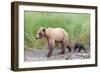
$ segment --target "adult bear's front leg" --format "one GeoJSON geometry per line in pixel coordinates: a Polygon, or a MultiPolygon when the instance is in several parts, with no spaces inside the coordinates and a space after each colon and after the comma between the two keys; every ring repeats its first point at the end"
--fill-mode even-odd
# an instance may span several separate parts
{"type": "Polygon", "coordinates": [[[49,53],[48,51],[47,57],[50,57],[52,54],[55,42],[53,41],[55,40],[49,40],[48,43],[49,53]]]}

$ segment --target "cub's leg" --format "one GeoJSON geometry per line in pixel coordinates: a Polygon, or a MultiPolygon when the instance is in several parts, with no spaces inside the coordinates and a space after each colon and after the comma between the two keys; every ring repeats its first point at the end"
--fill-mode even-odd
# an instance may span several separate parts
{"type": "Polygon", "coordinates": [[[83,49],[86,53],[86,50],[84,46],[82,44],[79,48],[78,52],[82,51],[80,50],[83,49]]]}
{"type": "Polygon", "coordinates": [[[75,45],[74,47],[74,51],[72,52],[75,52],[78,47],[75,45]]]}
{"type": "Polygon", "coordinates": [[[77,48],[79,49],[78,52],[80,52],[82,48],[81,47],[77,48]]]}
{"type": "Polygon", "coordinates": [[[82,49],[86,52],[87,52],[84,46],[82,46],[82,49]]]}

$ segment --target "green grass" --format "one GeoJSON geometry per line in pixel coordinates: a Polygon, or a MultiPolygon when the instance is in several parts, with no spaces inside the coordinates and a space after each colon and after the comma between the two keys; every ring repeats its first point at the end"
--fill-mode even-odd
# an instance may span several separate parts
{"type": "Polygon", "coordinates": [[[68,32],[70,39],[71,42],[74,43],[78,41],[80,41],[86,44],[90,43],[89,42],[90,36],[90,15],[88,14],[83,14],[67,13],[57,13],[41,12],[27,12],[27,10],[24,14],[24,22],[25,20],[24,29],[24,45],[25,49],[36,48],[42,48],[47,45],[47,44],[46,40],[42,39],[43,40],[37,40],[35,39],[36,33],[40,27],[48,27],[61,28],[65,29],[66,32],[68,32]]]}

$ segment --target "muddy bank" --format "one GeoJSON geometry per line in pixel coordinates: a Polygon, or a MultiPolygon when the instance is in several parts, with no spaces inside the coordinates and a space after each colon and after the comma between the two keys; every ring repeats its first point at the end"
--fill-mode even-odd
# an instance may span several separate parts
{"type": "Polygon", "coordinates": [[[90,58],[90,51],[91,50],[87,49],[87,53],[86,51],[85,53],[83,49],[79,54],[77,51],[77,49],[75,52],[71,51],[73,52],[68,52],[68,49],[66,49],[66,53],[64,54],[57,54],[62,50],[60,49],[56,49],[56,47],[53,51],[52,56],[48,58],[47,56],[46,58],[48,51],[48,49],[37,49],[33,48],[32,50],[25,50],[25,51],[24,55],[25,53],[24,57],[24,61],[28,62],[29,61],[41,61],[54,60],[68,60],[81,59],[86,59],[90,58]]]}

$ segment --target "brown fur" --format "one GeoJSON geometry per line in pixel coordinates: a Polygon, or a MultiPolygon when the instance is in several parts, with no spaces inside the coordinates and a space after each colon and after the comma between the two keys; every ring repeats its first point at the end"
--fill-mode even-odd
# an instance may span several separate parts
{"type": "Polygon", "coordinates": [[[62,46],[62,51],[59,53],[61,54],[65,53],[65,50],[66,46],[69,50],[70,52],[71,50],[69,44],[69,39],[68,34],[64,29],[58,28],[46,28],[48,29],[44,28],[40,28],[40,29],[37,33],[36,38],[38,39],[42,39],[40,38],[45,37],[46,38],[48,42],[48,46],[49,50],[47,57],[50,57],[52,55],[53,49],[55,45],[56,42],[59,42],[62,46]]]}

